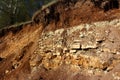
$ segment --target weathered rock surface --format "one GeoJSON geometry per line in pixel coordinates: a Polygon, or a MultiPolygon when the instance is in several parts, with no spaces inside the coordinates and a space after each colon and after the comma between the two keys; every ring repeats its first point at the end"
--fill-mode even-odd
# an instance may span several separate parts
{"type": "MultiPolygon", "coordinates": [[[[120,9],[113,9],[113,5],[111,10],[106,11],[103,9],[96,7],[95,6],[90,0],[77,0],[77,2],[73,4],[71,4],[71,0],[65,0],[61,3],[62,2],[52,5],[53,6],[46,8],[49,10],[56,10],[52,13],[44,14],[43,16],[42,12],[40,16],[39,13],[35,19],[39,22],[31,22],[27,24],[21,25],[18,27],[12,27],[7,29],[3,29],[0,33],[0,80],[120,80],[120,9]],[[47,21],[41,24],[39,20],[45,21],[47,21]],[[63,2],[65,1],[69,1],[67,3],[63,2]],[[50,15],[52,16],[47,16],[50,15]]],[[[102,3],[100,6],[101,7],[102,3]]]]}
{"type": "MultiPolygon", "coordinates": [[[[45,32],[43,33],[42,34],[39,41],[40,41],[41,45],[37,50],[36,54],[44,56],[41,64],[45,69],[50,70],[56,70],[60,66],[64,64],[65,65],[72,65],[80,68],[79,69],[75,74],[74,77],[76,80],[80,80],[77,78],[82,77],[79,79],[87,80],[109,80],[115,80],[115,79],[119,80],[119,76],[115,76],[113,72],[115,66],[117,66],[120,62],[119,57],[120,43],[119,39],[120,35],[119,35],[120,30],[119,26],[112,26],[110,23],[112,22],[107,22],[103,24],[102,22],[96,23],[100,25],[101,24],[105,25],[104,27],[102,26],[100,27],[94,26],[95,23],[88,24],[76,26],[77,27],[69,28],[65,29],[67,36],[62,35],[64,32],[63,28],[56,31],[45,32]],[[113,74],[114,75],[111,79],[110,77],[107,79],[107,77],[109,74],[113,74]],[[64,52],[64,46],[67,51],[68,52],[64,52]],[[85,26],[85,25],[89,26],[89,28],[85,26]],[[84,37],[81,37],[81,35],[84,35],[84,37]],[[82,70],[82,72],[80,73],[78,72],[82,70]],[[110,25],[108,27],[107,23],[108,24],[110,25]],[[50,52],[49,50],[50,48],[50,52]],[[48,35],[50,36],[47,36],[48,35]]],[[[64,79],[66,80],[70,80],[69,77],[68,79],[64,79]]],[[[117,75],[120,73],[116,73],[117,75]]],[[[57,79],[56,77],[55,79],[57,79]]],[[[61,77],[60,79],[62,79],[61,77]]],[[[114,23],[114,20],[113,21],[114,23]]]]}

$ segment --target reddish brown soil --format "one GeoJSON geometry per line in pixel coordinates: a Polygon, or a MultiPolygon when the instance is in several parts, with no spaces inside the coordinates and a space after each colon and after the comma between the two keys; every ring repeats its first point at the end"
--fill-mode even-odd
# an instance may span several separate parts
{"type": "MultiPolygon", "coordinates": [[[[14,27],[6,29],[1,30],[0,36],[1,34],[0,41],[0,80],[96,80],[98,79],[99,80],[99,76],[91,77],[87,75],[84,75],[78,72],[77,74],[73,74],[78,70],[76,70],[69,65],[63,65],[59,67],[55,70],[47,70],[43,67],[40,67],[35,73],[30,71],[32,71],[32,69],[30,65],[30,58],[33,56],[35,56],[34,53],[38,46],[38,41],[42,31],[48,31],[55,30],[61,28],[71,27],[77,25],[83,24],[84,23],[88,23],[102,21],[110,21],[114,19],[119,19],[120,17],[120,9],[115,9],[104,12],[105,11],[96,7],[88,0],[84,3],[84,4],[79,1],[74,5],[66,7],[67,6],[61,6],[65,4],[58,4],[53,5],[56,11],[54,12],[60,12],[60,17],[59,15],[60,20],[56,21],[56,19],[51,19],[51,20],[48,24],[47,22],[47,26],[41,25],[41,23],[38,23],[32,22],[25,25],[22,25],[18,27],[14,28],[14,27]]],[[[101,80],[107,80],[106,77],[107,75],[108,77],[111,72],[108,74],[101,78],[101,80]]],[[[113,71],[118,70],[119,65],[114,68],[113,71]]]]}
{"type": "Polygon", "coordinates": [[[102,21],[106,21],[106,20],[110,21],[114,19],[119,19],[120,17],[120,13],[119,15],[120,10],[118,9],[112,9],[108,11],[104,11],[104,9],[99,9],[101,8],[95,7],[95,6],[90,0],[86,0],[85,2],[82,0],[77,0],[79,1],[75,3],[77,4],[71,4],[73,5],[66,6],[66,3],[59,2],[55,4],[54,4],[50,7],[47,8],[47,9],[52,12],[48,13],[47,13],[43,10],[44,13],[40,12],[38,12],[36,16],[36,14],[32,17],[34,18],[35,16],[35,19],[39,19],[38,18],[41,20],[38,20],[44,23],[43,26],[45,25],[47,26],[46,30],[55,30],[59,28],[63,28],[64,26],[64,28],[73,26],[78,25],[82,23],[88,23],[102,21]],[[50,15],[55,16],[53,17],[48,17],[50,15]],[[53,12],[50,10],[56,10],[53,12]],[[46,14],[47,17],[46,17],[43,16],[46,14]],[[44,22],[44,18],[47,20],[45,21],[44,22]],[[56,15],[57,17],[59,19],[56,19],[56,15]],[[42,15],[43,13],[44,15],[42,15]],[[60,15],[57,15],[58,14],[60,15]]]}

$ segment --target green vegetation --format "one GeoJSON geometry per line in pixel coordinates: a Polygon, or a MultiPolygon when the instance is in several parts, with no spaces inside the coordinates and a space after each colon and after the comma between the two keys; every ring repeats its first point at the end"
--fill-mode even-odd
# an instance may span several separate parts
{"type": "Polygon", "coordinates": [[[31,18],[34,13],[35,12],[39,9],[41,9],[42,5],[47,4],[52,1],[54,0],[0,0],[0,28],[1,28],[15,24],[19,24],[18,23],[27,21],[31,20],[31,18]]]}

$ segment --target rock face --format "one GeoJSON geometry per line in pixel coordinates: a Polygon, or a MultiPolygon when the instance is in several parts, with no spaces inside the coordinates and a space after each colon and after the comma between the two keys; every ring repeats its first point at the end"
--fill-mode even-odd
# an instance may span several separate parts
{"type": "Polygon", "coordinates": [[[113,9],[113,8],[107,11],[104,11],[104,9],[101,9],[95,6],[91,0],[74,0],[78,2],[75,2],[72,0],[69,0],[67,3],[63,2],[68,0],[65,0],[61,3],[56,3],[50,7],[48,7],[48,11],[50,8],[50,10],[55,9],[55,11],[52,15],[52,17],[53,18],[47,16],[52,13],[44,14],[47,15],[46,19],[50,20],[44,23],[46,24],[47,22],[47,25],[43,25],[39,19],[44,21],[44,15],[42,14],[37,16],[36,20],[38,20],[38,24],[37,22],[32,22],[25,24],[23,24],[17,27],[12,27],[4,29],[0,31],[0,80],[120,80],[120,18],[120,9],[113,9]],[[59,13],[59,18],[55,15],[59,13]],[[42,19],[41,17],[40,19],[41,15],[43,15],[42,19]]]}
{"type": "MultiPolygon", "coordinates": [[[[67,33],[65,34],[69,35],[63,38],[62,32],[64,32],[63,29],[60,29],[58,32],[58,34],[56,31],[50,32],[52,31],[43,33],[39,41],[42,41],[40,45],[43,45],[39,48],[43,47],[41,50],[39,49],[37,50],[40,50],[40,53],[45,52],[47,52],[47,48],[49,50],[51,47],[51,51],[49,52],[48,53],[52,55],[54,53],[59,54],[59,56],[64,55],[70,54],[68,55],[73,56],[73,60],[75,56],[76,60],[78,56],[81,57],[85,58],[86,61],[88,57],[89,62],[91,60],[90,65],[92,68],[92,64],[91,62],[93,62],[95,67],[97,64],[95,63],[100,63],[100,68],[105,67],[104,64],[106,64],[107,60],[109,61],[109,59],[113,57],[112,54],[116,55],[119,54],[120,44],[119,39],[120,35],[117,35],[118,34],[120,34],[119,31],[119,27],[111,27],[112,25],[107,26],[105,22],[106,27],[100,27],[94,26],[93,28],[94,23],[92,24],[86,24],[93,27],[89,27],[89,29],[83,25],[85,27],[81,28],[81,26],[77,26],[73,28],[69,28],[65,30],[67,30],[67,33]],[[112,38],[114,39],[112,43],[112,40],[111,42],[109,36],[115,35],[116,33],[117,36],[116,38],[112,38]],[[65,47],[67,48],[65,49],[69,51],[65,53],[63,53],[62,48],[65,47]],[[61,48],[61,51],[57,51],[55,50],[59,48],[61,48]],[[81,34],[85,36],[81,38],[80,36],[81,34]],[[107,52],[107,55],[112,55],[109,57],[104,55],[106,55],[107,52]],[[71,31],[75,28],[77,29],[75,31],[71,31]],[[85,35],[83,29],[85,29],[86,30],[85,35]],[[65,43],[68,45],[64,46],[64,44],[65,43]],[[66,42],[63,42],[65,38],[66,42]],[[102,60],[104,59],[104,56],[106,60],[102,60]],[[51,34],[52,32],[53,34],[51,34]],[[55,32],[56,34],[54,34],[55,32]],[[96,60],[95,58],[96,56],[96,60]],[[106,58],[108,57],[108,59],[106,58]],[[62,33],[59,33],[60,32],[62,33]],[[48,35],[50,36],[47,36],[48,35]]],[[[86,62],[84,60],[84,63],[80,63],[83,64],[86,62]]],[[[86,66],[89,67],[89,65],[86,66]]],[[[100,24],[103,22],[99,23],[100,24]]],[[[75,61],[74,59],[73,61],[75,61]]]]}
{"type": "Polygon", "coordinates": [[[54,72],[52,72],[52,75],[57,75],[54,78],[50,76],[48,79],[49,80],[63,79],[62,77],[66,80],[73,80],[75,77],[75,80],[80,80],[78,79],[87,80],[111,80],[109,79],[113,80],[117,79],[118,80],[120,76],[116,76],[114,75],[119,75],[119,70],[114,72],[114,68],[118,66],[120,62],[119,56],[120,57],[119,53],[120,47],[120,39],[119,41],[120,35],[119,36],[120,29],[118,24],[117,27],[115,23],[115,25],[109,23],[113,23],[115,22],[114,20],[110,22],[106,21],[104,24],[103,22],[80,25],[79,25],[75,27],[63,29],[59,29],[55,31],[47,31],[43,33],[42,34],[39,40],[39,47],[35,52],[35,54],[42,56],[42,60],[40,64],[38,65],[43,67],[47,70],[53,70],[53,71],[61,68],[63,65],[66,66],[72,67],[73,70],[75,70],[75,73],[74,71],[70,73],[61,73],[58,75],[54,74],[54,72]],[[109,73],[110,74],[114,74],[112,76],[108,78],[109,73]],[[99,26],[100,24],[104,25],[106,26],[99,26]],[[58,76],[62,74],[64,74],[64,76],[58,76]],[[63,35],[63,33],[67,35],[68,36],[63,35]],[[81,35],[84,35],[84,37],[81,37],[81,35]],[[65,74],[66,76],[68,76],[69,77],[64,77],[65,74]],[[74,75],[74,77],[72,73],[76,74],[74,75]],[[94,24],[97,24],[95,27],[94,24]],[[74,65],[74,69],[73,67],[74,65]]]}

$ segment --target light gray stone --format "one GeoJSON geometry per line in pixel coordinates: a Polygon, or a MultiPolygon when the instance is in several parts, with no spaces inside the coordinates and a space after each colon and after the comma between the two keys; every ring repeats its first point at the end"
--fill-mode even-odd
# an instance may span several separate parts
{"type": "Polygon", "coordinates": [[[70,53],[76,53],[78,51],[76,50],[70,50],[70,53]]]}
{"type": "Polygon", "coordinates": [[[80,49],[81,48],[80,43],[74,43],[71,45],[71,49],[80,49]]]}
{"type": "Polygon", "coordinates": [[[97,48],[97,45],[95,44],[89,44],[85,45],[83,45],[82,44],[81,49],[93,49],[97,48]]]}

